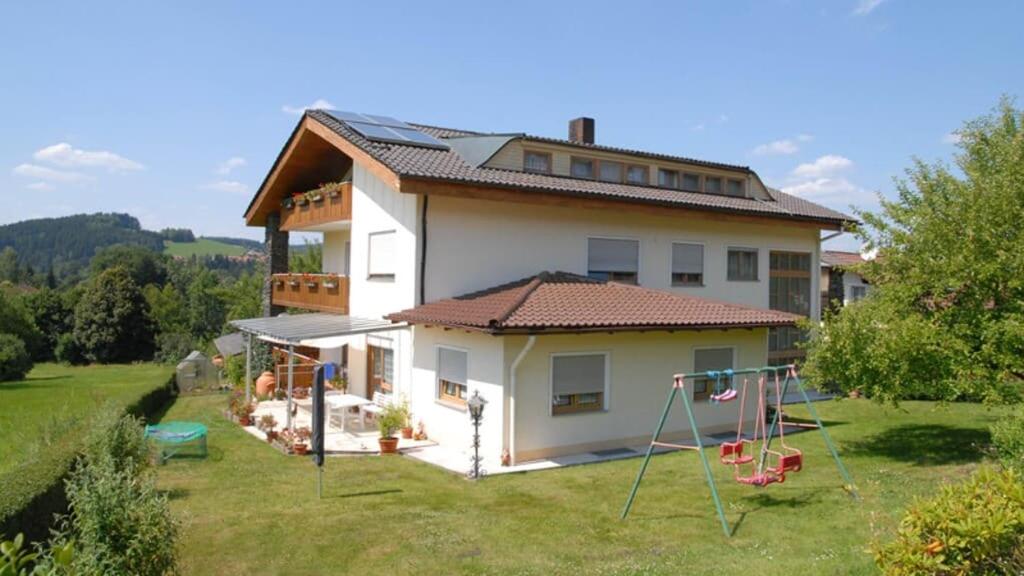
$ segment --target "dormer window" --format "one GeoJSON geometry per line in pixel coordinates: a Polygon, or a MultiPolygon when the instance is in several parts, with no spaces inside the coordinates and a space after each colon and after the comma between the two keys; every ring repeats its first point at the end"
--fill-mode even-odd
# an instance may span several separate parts
{"type": "Polygon", "coordinates": [[[658,185],[667,188],[678,188],[678,174],[676,171],[663,169],[659,169],[658,174],[658,185]]]}
{"type": "Polygon", "coordinates": [[[628,184],[632,184],[649,185],[649,175],[647,166],[632,165],[627,168],[626,180],[628,184]]]}
{"type": "Polygon", "coordinates": [[[601,161],[599,167],[599,179],[606,182],[622,182],[623,178],[623,166],[620,162],[606,161],[601,161]]]}
{"type": "Polygon", "coordinates": [[[550,174],[552,170],[552,156],[550,153],[531,151],[524,151],[524,171],[532,173],[550,174]]]}
{"type": "Polygon", "coordinates": [[[723,194],[723,185],[722,178],[718,177],[705,177],[705,192],[712,194],[723,194]]]}
{"type": "Polygon", "coordinates": [[[700,185],[700,177],[698,174],[688,173],[683,173],[682,178],[682,189],[688,191],[698,192],[701,190],[700,185]]]}
{"type": "Polygon", "coordinates": [[[744,184],[742,180],[729,179],[726,184],[726,194],[730,196],[741,197],[745,197],[744,184]]]}
{"type": "Polygon", "coordinates": [[[593,159],[577,158],[575,157],[571,159],[570,173],[573,178],[593,179],[595,174],[595,163],[593,159]]]}

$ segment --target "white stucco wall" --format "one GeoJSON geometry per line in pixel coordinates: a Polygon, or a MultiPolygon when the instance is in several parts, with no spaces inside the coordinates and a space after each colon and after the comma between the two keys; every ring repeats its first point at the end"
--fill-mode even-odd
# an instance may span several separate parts
{"type": "MultiPolygon", "coordinates": [[[[760,367],[766,363],[766,329],[667,333],[663,332],[538,336],[535,344],[521,363],[517,372],[515,412],[515,450],[519,460],[554,454],[570,453],[648,441],[665,405],[674,374],[693,371],[694,352],[696,348],[733,347],[735,368],[760,367]],[[551,414],[551,354],[566,352],[607,352],[610,356],[607,411],[556,415],[551,414]]],[[[696,417],[701,430],[711,432],[734,429],[738,421],[739,402],[732,402],[715,406],[703,399],[694,404],[696,417]]],[[[664,431],[665,435],[690,436],[689,425],[680,402],[673,410],[664,431]]],[[[526,343],[526,337],[505,337],[505,357],[507,366],[526,343]]],[[[752,393],[747,408],[748,419],[754,417],[753,400],[756,396],[752,393]]],[[[756,390],[756,381],[750,380],[751,391],[756,390]]]]}
{"type": "Polygon", "coordinates": [[[416,326],[414,330],[414,347],[412,376],[413,384],[409,397],[414,423],[423,421],[430,439],[465,453],[469,467],[468,457],[471,452],[472,426],[467,410],[438,401],[436,378],[438,347],[445,346],[466,351],[468,359],[468,394],[478,391],[487,402],[481,428],[481,455],[485,457],[484,468],[500,466],[504,435],[503,407],[506,400],[503,372],[505,351],[501,338],[475,333],[416,326]]]}
{"type": "MultiPolygon", "coordinates": [[[[459,295],[527,277],[544,270],[558,270],[585,275],[587,271],[588,236],[636,239],[640,241],[639,281],[641,286],[768,308],[769,253],[772,249],[810,253],[812,263],[819,260],[819,231],[780,223],[773,225],[747,224],[691,217],[678,217],[618,212],[607,210],[539,206],[435,196],[431,198],[428,215],[428,244],[426,294],[428,301],[459,295]],[[671,287],[671,253],[673,241],[704,244],[704,287],[671,287]],[[726,280],[727,252],[729,247],[758,248],[759,273],[757,282],[726,280]]],[[[812,317],[818,318],[820,304],[815,297],[812,301],[812,317]]],[[[819,277],[812,275],[812,294],[818,294],[819,277]]]]}
{"type": "Polygon", "coordinates": [[[864,287],[866,290],[865,294],[871,291],[871,286],[865,282],[859,274],[845,270],[842,276],[843,280],[843,304],[846,305],[854,301],[853,294],[853,287],[864,287]]]}

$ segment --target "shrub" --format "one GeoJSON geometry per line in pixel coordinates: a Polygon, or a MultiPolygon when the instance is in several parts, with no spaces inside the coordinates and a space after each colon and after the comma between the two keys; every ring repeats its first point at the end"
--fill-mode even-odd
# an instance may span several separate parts
{"type": "Polygon", "coordinates": [[[33,368],[33,362],[27,350],[24,342],[19,338],[11,334],[0,334],[0,382],[11,380],[21,380],[33,368]]]}
{"type": "Polygon", "coordinates": [[[58,336],[55,351],[55,356],[58,361],[66,364],[75,365],[83,365],[87,363],[83,349],[71,333],[65,333],[58,336]]]}
{"type": "Polygon", "coordinates": [[[992,443],[995,455],[1005,467],[1013,469],[1019,474],[1024,475],[1024,409],[1018,408],[1016,412],[996,422],[991,428],[992,443]]]}
{"type": "Polygon", "coordinates": [[[104,434],[98,426],[89,436],[84,454],[66,484],[70,510],[54,540],[59,545],[75,542],[74,568],[84,574],[155,576],[173,573],[175,568],[174,550],[177,526],[171,515],[166,496],[157,491],[153,474],[146,468],[140,441],[143,433],[140,422],[129,416],[122,417],[111,423],[111,416],[100,418],[109,425],[104,434]]]}
{"type": "Polygon", "coordinates": [[[57,576],[65,574],[72,574],[70,569],[73,558],[73,545],[69,543],[48,548],[39,545],[37,552],[30,552],[25,545],[24,534],[18,534],[13,540],[5,541],[0,541],[0,576],[57,576]],[[31,573],[28,569],[32,566],[31,573]]]}
{"type": "Polygon", "coordinates": [[[153,361],[166,364],[176,364],[182,360],[195,349],[194,342],[191,336],[186,333],[161,333],[156,336],[156,351],[153,361]]]}
{"type": "Polygon", "coordinates": [[[1000,470],[984,467],[964,482],[943,487],[937,497],[915,501],[903,519],[894,542],[873,547],[877,564],[887,574],[899,576],[922,574],[1016,574],[1024,572],[1024,484],[1013,470],[1000,470]]]}

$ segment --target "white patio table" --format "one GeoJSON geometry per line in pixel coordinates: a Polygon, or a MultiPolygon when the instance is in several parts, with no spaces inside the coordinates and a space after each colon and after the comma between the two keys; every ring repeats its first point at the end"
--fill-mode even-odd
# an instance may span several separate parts
{"type": "MultiPolygon", "coordinates": [[[[325,395],[325,401],[328,423],[330,420],[331,412],[337,409],[341,409],[341,432],[344,432],[347,417],[349,408],[372,403],[372,401],[357,395],[345,393],[345,394],[334,393],[325,395]]],[[[365,428],[365,419],[363,419],[362,424],[365,428]]]]}

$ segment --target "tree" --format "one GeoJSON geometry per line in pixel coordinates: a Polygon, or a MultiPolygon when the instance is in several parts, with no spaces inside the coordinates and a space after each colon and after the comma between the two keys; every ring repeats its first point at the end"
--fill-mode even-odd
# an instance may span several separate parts
{"type": "Polygon", "coordinates": [[[14,334],[0,333],[0,382],[12,380],[21,380],[33,368],[33,362],[23,341],[14,334]]]}
{"type": "Polygon", "coordinates": [[[201,341],[207,341],[221,334],[226,318],[227,307],[224,300],[224,295],[217,278],[214,274],[206,270],[201,270],[195,277],[189,287],[187,295],[189,315],[189,330],[193,337],[201,341]]]}
{"type": "Polygon", "coordinates": [[[878,287],[867,299],[845,308],[816,331],[809,343],[805,373],[819,383],[834,382],[846,389],[860,389],[879,398],[893,400],[924,395],[941,399],[976,398],[1004,400],[1017,398],[1024,371],[1024,236],[1024,114],[1005,99],[992,114],[966,123],[959,133],[958,174],[943,164],[927,164],[918,160],[907,172],[907,179],[897,182],[898,198],[883,201],[880,213],[861,212],[865,225],[858,233],[870,248],[877,248],[879,257],[857,269],[878,287]]]}
{"type": "Polygon", "coordinates": [[[144,296],[127,271],[118,266],[102,272],[90,282],[75,310],[74,338],[88,361],[106,363],[151,359],[154,347],[154,334],[148,307],[144,296]]]}
{"type": "Polygon", "coordinates": [[[185,299],[179,291],[169,284],[161,288],[154,284],[150,284],[144,288],[143,293],[149,307],[151,316],[159,333],[186,333],[189,329],[189,313],[185,299]]]}
{"type": "Polygon", "coordinates": [[[137,286],[145,286],[150,284],[163,285],[167,278],[166,257],[142,246],[121,244],[107,247],[100,250],[90,261],[91,275],[96,275],[114,267],[122,267],[127,271],[137,286]]]}
{"type": "Polygon", "coordinates": [[[14,284],[20,283],[22,279],[21,269],[19,265],[17,251],[13,248],[7,245],[0,253],[0,281],[7,280],[14,284]]]}
{"type": "Polygon", "coordinates": [[[258,317],[262,316],[262,296],[263,280],[262,273],[258,272],[244,273],[231,285],[225,289],[226,298],[229,303],[227,314],[227,320],[233,320],[258,317]]]}
{"type": "Polygon", "coordinates": [[[53,359],[59,336],[73,329],[73,306],[69,305],[68,300],[65,296],[58,292],[49,288],[44,288],[26,296],[27,308],[31,312],[33,322],[41,333],[43,353],[38,359],[43,361],[53,359]]]}
{"type": "Polygon", "coordinates": [[[38,360],[45,360],[49,355],[46,345],[44,336],[36,326],[29,309],[24,302],[24,298],[13,292],[9,293],[5,290],[0,289],[0,332],[11,334],[21,340],[32,358],[38,360]]]}
{"type": "Polygon", "coordinates": [[[322,267],[323,245],[319,242],[305,240],[305,245],[303,249],[291,249],[289,259],[289,271],[297,273],[322,273],[322,267]]]}

